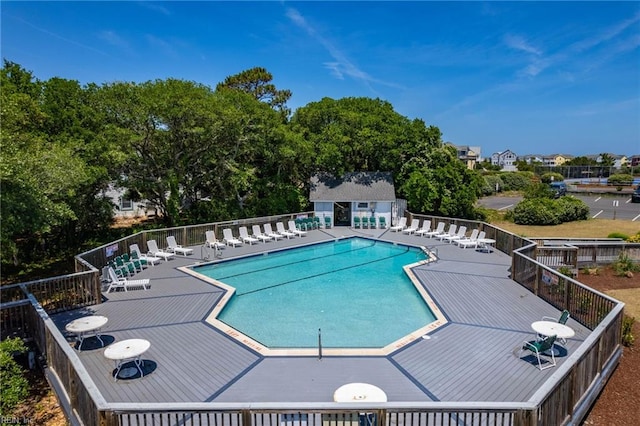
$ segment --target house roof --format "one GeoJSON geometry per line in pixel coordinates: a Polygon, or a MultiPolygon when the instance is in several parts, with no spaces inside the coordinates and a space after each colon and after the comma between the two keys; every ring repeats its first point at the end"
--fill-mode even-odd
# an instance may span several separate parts
{"type": "Polygon", "coordinates": [[[329,174],[318,174],[311,177],[310,201],[314,202],[319,201],[334,201],[338,202],[357,201],[382,201],[391,202],[395,201],[395,189],[391,173],[387,172],[358,172],[346,174],[341,178],[337,178],[329,174]]]}

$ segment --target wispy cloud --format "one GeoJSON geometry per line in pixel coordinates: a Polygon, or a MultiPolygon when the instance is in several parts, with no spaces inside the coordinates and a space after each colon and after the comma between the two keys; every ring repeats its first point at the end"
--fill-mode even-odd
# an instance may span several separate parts
{"type": "Polygon", "coordinates": [[[123,50],[130,51],[131,47],[128,41],[115,32],[111,30],[105,30],[98,33],[98,37],[107,43],[123,50]]]}
{"type": "Polygon", "coordinates": [[[606,28],[593,36],[574,43],[568,49],[575,52],[582,52],[597,46],[614,38],[621,34],[627,29],[640,21],[640,13],[636,13],[633,17],[612,25],[610,27],[606,28]]]}
{"type": "Polygon", "coordinates": [[[332,75],[338,79],[343,80],[347,76],[361,82],[367,86],[370,90],[375,91],[370,84],[375,83],[393,87],[399,87],[398,84],[387,82],[374,78],[355,64],[337,47],[327,39],[320,34],[296,9],[290,8],[286,8],[286,15],[294,24],[305,31],[310,37],[321,45],[329,54],[335,60],[323,63],[325,68],[329,70],[332,75]]]}
{"type": "Polygon", "coordinates": [[[612,114],[619,113],[623,111],[634,110],[638,109],[640,102],[637,98],[618,100],[617,102],[604,102],[588,104],[576,107],[567,115],[571,116],[575,116],[579,117],[584,116],[590,116],[606,114],[612,114]]]}
{"type": "Polygon", "coordinates": [[[145,37],[147,41],[152,47],[157,49],[161,51],[164,55],[175,59],[179,56],[177,52],[172,43],[160,38],[150,34],[146,34],[145,37]]]}
{"type": "MultiPolygon", "coordinates": [[[[535,77],[547,69],[571,62],[575,64],[581,64],[582,72],[588,72],[612,60],[620,54],[624,54],[637,48],[640,44],[640,37],[636,34],[629,37],[623,37],[625,31],[640,21],[640,12],[629,18],[614,24],[598,32],[594,35],[577,41],[559,50],[553,55],[544,56],[541,50],[532,49],[531,53],[536,55],[525,68],[520,70],[519,76],[535,77]]],[[[525,42],[520,43],[517,39],[505,40],[510,47],[517,48],[526,51],[530,46],[525,42]]]]}
{"type": "Polygon", "coordinates": [[[504,36],[504,41],[507,46],[513,49],[522,51],[538,56],[542,55],[543,52],[539,49],[530,44],[526,39],[521,36],[512,34],[508,34],[504,36]]]}
{"type": "Polygon", "coordinates": [[[168,16],[172,15],[171,14],[170,10],[164,6],[155,2],[147,1],[142,1],[137,3],[143,7],[158,13],[168,16]]]}
{"type": "Polygon", "coordinates": [[[108,57],[112,57],[109,54],[92,46],[85,44],[79,42],[65,37],[61,35],[48,30],[37,26],[30,22],[20,18],[13,16],[4,14],[38,31],[60,40],[67,43],[80,47],[84,49],[89,50],[108,57]]]}

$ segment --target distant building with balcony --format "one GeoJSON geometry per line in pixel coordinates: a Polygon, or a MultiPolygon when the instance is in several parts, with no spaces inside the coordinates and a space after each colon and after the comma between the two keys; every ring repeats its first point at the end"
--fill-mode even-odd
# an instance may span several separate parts
{"type": "Polygon", "coordinates": [[[550,154],[552,155],[543,156],[543,161],[542,161],[545,166],[553,167],[562,165],[573,158],[573,156],[565,154],[550,154]]]}
{"type": "Polygon", "coordinates": [[[481,148],[478,146],[456,145],[449,142],[450,145],[455,147],[457,151],[457,157],[465,164],[467,168],[471,170],[475,169],[476,163],[481,160],[480,157],[481,148]]]}

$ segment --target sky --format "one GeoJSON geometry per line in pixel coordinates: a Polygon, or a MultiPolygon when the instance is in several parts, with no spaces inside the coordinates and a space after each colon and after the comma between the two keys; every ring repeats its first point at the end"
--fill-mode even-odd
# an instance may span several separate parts
{"type": "Polygon", "coordinates": [[[225,2],[147,2],[121,1],[99,2],[1,2],[1,50],[3,59],[18,63],[41,80],[56,77],[99,84],[121,81],[141,82],[171,78],[195,81],[213,88],[227,77],[257,66],[268,69],[277,88],[293,91],[288,106],[293,110],[326,97],[337,99],[348,97],[378,98],[390,102],[398,114],[439,127],[445,142],[480,147],[482,158],[509,149],[518,155],[563,153],[575,156],[604,153],[627,155],[640,154],[640,2],[423,2],[327,2],[247,1],[225,2]]]}

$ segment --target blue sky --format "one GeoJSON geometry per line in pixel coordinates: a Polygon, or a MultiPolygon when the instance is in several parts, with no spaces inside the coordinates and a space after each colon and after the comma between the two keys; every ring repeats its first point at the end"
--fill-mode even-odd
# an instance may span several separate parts
{"type": "Polygon", "coordinates": [[[275,86],[294,92],[288,104],[293,109],[327,97],[370,97],[388,100],[398,113],[439,127],[445,140],[461,145],[480,146],[483,157],[508,148],[520,155],[562,153],[578,155],[605,153],[640,155],[640,2],[167,2],[2,2],[1,57],[24,66],[42,81],[55,76],[90,83],[180,78],[214,86],[226,77],[260,65],[273,74],[275,86]]]}

